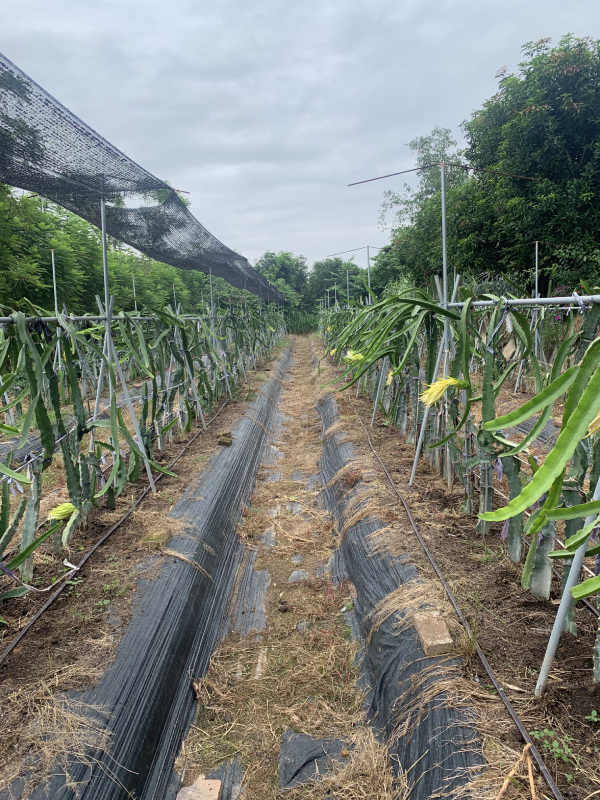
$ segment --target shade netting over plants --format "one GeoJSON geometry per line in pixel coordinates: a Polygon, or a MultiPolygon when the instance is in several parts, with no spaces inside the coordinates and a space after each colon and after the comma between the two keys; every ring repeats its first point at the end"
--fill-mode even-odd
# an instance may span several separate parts
{"type": "Polygon", "coordinates": [[[245,289],[269,301],[284,301],[281,293],[249,265],[246,259],[220,242],[192,215],[173,189],[131,160],[63,106],[0,53],[0,181],[12,186],[35,192],[57,203],[99,227],[101,223],[100,205],[103,196],[106,203],[106,228],[109,235],[154,259],[179,268],[211,272],[238,288],[245,289]],[[161,198],[153,204],[134,208],[110,203],[119,197],[161,198]]]}

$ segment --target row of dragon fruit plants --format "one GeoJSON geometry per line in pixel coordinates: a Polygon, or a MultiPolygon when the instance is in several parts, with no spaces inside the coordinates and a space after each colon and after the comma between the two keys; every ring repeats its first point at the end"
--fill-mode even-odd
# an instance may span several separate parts
{"type": "Polygon", "coordinates": [[[249,370],[268,355],[286,331],[282,315],[272,308],[227,310],[211,317],[182,315],[168,307],[147,316],[123,312],[112,317],[107,345],[105,321],[61,316],[47,323],[48,313],[34,308],[36,318],[16,311],[0,332],[0,423],[0,568],[3,574],[0,603],[51,588],[35,586],[33,552],[49,538],[57,561],[57,574],[52,581],[67,580],[73,573],[62,568],[58,557],[70,552],[77,530],[84,526],[91,509],[102,502],[112,508],[127,484],[136,484],[142,471],[171,473],[155,461],[155,456],[173,438],[173,431],[189,432],[193,424],[205,424],[205,416],[220,398],[232,395],[249,370]],[[40,520],[43,472],[50,468],[54,460],[61,465],[70,501],[52,510],[47,520],[40,520]]]}
{"type": "MultiPolygon", "coordinates": [[[[485,296],[495,301],[493,307],[472,307],[476,297],[463,297],[462,310],[447,309],[429,299],[425,292],[413,289],[393,294],[371,305],[329,309],[320,316],[320,331],[330,356],[346,367],[338,380],[345,391],[353,387],[365,390],[411,444],[421,443],[420,453],[452,484],[455,479],[464,485],[463,510],[478,515],[477,528],[484,536],[492,523],[501,523],[509,559],[520,565],[524,543],[528,545],[522,573],[522,587],[538,597],[549,598],[553,566],[561,565],[564,589],[576,550],[587,542],[583,572],[571,590],[572,600],[564,628],[575,635],[574,605],[578,601],[600,593],[600,546],[596,529],[600,503],[600,338],[595,338],[600,316],[600,306],[594,305],[583,315],[573,311],[551,312],[552,339],[539,337],[546,313],[520,312],[504,298],[485,296]],[[544,457],[536,457],[529,450],[551,420],[555,401],[564,401],[564,410],[553,446],[544,457]],[[512,394],[516,383],[528,382],[531,398],[507,414],[496,416],[499,393],[512,394]],[[505,475],[509,497],[493,486],[505,475]],[[513,441],[517,425],[528,431],[520,443],[513,441]],[[557,522],[564,523],[564,544],[557,537],[557,522]],[[448,346],[444,346],[444,320],[448,320],[448,346]]],[[[600,627],[594,649],[594,680],[600,681],[600,627]]]]}

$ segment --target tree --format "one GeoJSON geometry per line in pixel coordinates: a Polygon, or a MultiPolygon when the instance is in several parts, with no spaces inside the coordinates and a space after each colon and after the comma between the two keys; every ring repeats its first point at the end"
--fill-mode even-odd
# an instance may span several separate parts
{"type": "Polygon", "coordinates": [[[484,233],[477,248],[494,257],[496,269],[510,270],[524,277],[531,277],[533,261],[533,241],[542,241],[541,265],[546,283],[552,277],[576,289],[582,277],[596,283],[600,258],[600,51],[600,41],[588,37],[579,39],[567,34],[554,48],[547,38],[524,46],[525,61],[520,64],[518,73],[502,76],[498,92],[464,124],[468,145],[466,157],[475,166],[539,179],[531,181],[505,176],[479,175],[477,195],[488,198],[483,219],[468,220],[471,228],[484,233]]]}
{"type": "MultiPolygon", "coordinates": [[[[453,137],[450,129],[435,126],[430,134],[417,137],[406,145],[416,154],[415,165],[418,170],[418,188],[414,189],[406,183],[401,194],[390,190],[384,191],[384,199],[380,211],[380,224],[385,227],[388,213],[393,212],[392,228],[414,224],[421,208],[426,201],[441,191],[441,173],[437,165],[441,163],[460,164],[464,163],[461,153],[457,149],[457,142],[453,137]]],[[[467,178],[466,170],[450,166],[446,170],[446,187],[449,189],[463,184],[467,178]]]]}
{"type": "MultiPolygon", "coordinates": [[[[582,280],[597,286],[600,263],[600,109],[600,41],[589,38],[577,39],[569,34],[553,48],[547,38],[523,47],[525,57],[516,74],[501,74],[498,92],[462,124],[468,147],[462,154],[451,151],[455,144],[446,129],[436,128],[429,137],[420,137],[410,143],[420,165],[435,157],[453,161],[462,156],[472,167],[504,174],[475,171],[467,178],[464,171],[448,172],[447,221],[449,266],[476,282],[482,273],[493,279],[504,273],[530,291],[534,267],[534,241],[539,241],[541,292],[548,292],[550,279],[576,290],[582,280]]],[[[433,169],[420,172],[419,189],[398,194],[386,193],[381,212],[395,211],[391,248],[385,256],[387,273],[408,277],[419,285],[429,284],[432,275],[441,273],[441,212],[438,174],[433,169]]]]}
{"type": "MultiPolygon", "coordinates": [[[[67,309],[69,313],[97,313],[96,294],[104,300],[104,288],[101,241],[99,230],[79,217],[46,200],[17,193],[0,183],[0,303],[8,309],[27,309],[25,298],[36,305],[49,311],[54,312],[51,251],[54,250],[59,311],[67,309]]],[[[209,296],[208,277],[201,272],[181,270],[152,260],[124,245],[109,239],[108,262],[110,289],[115,298],[115,309],[134,310],[132,277],[135,276],[138,308],[146,306],[154,308],[174,302],[173,287],[184,312],[198,311],[209,296]]],[[[241,300],[242,292],[215,278],[216,297],[241,300]]]]}
{"type": "Polygon", "coordinates": [[[282,251],[276,254],[268,250],[264,255],[255,262],[255,269],[282,292],[293,307],[306,307],[306,294],[308,279],[308,267],[304,255],[296,256],[287,251],[282,251]]]}
{"type": "Polygon", "coordinates": [[[312,267],[309,279],[309,295],[311,306],[314,309],[319,299],[325,297],[329,289],[332,303],[337,288],[338,301],[343,302],[346,297],[346,272],[348,272],[348,280],[351,299],[356,299],[367,294],[365,287],[367,275],[366,270],[357,266],[352,259],[346,261],[338,257],[334,257],[315,262],[312,267]]]}

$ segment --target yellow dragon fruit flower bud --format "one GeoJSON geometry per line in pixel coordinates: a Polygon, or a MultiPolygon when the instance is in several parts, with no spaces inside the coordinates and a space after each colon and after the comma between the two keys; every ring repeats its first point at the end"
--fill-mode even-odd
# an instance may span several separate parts
{"type": "Polygon", "coordinates": [[[48,515],[48,519],[62,520],[69,519],[76,510],[75,506],[71,502],[67,502],[59,505],[50,511],[48,515]]]}
{"type": "Polygon", "coordinates": [[[420,398],[422,402],[429,406],[430,406],[442,399],[448,389],[452,387],[467,388],[469,384],[467,382],[450,377],[440,379],[429,385],[426,390],[422,393],[420,398]]]}
{"type": "Polygon", "coordinates": [[[350,349],[345,357],[345,360],[350,363],[359,361],[364,358],[363,354],[354,351],[350,349]]]}

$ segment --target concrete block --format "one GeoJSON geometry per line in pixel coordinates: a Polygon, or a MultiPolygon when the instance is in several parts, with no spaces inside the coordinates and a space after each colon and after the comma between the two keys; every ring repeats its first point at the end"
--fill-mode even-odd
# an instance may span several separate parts
{"type": "Polygon", "coordinates": [[[222,785],[221,780],[201,778],[199,778],[190,786],[183,788],[178,792],[176,800],[220,800],[222,792],[222,785]]]}
{"type": "Polygon", "coordinates": [[[415,628],[419,636],[424,652],[427,657],[439,655],[447,653],[453,649],[453,641],[447,627],[444,622],[437,613],[433,612],[415,614],[414,621],[415,628]]]}

